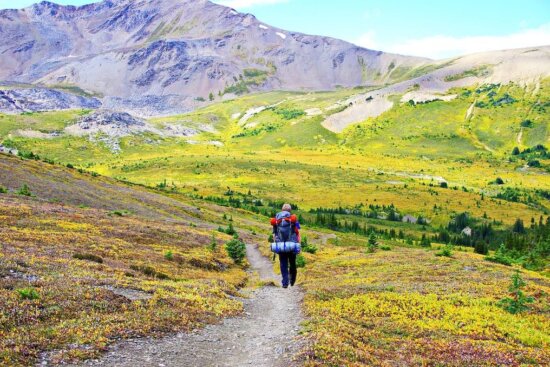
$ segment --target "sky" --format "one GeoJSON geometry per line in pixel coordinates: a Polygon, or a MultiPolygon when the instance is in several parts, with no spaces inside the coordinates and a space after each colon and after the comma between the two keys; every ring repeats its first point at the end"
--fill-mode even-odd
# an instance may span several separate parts
{"type": "MultiPolygon", "coordinates": [[[[334,37],[346,40],[361,46],[382,51],[440,59],[476,52],[543,45],[550,45],[550,0],[373,0],[215,0],[215,2],[232,7],[242,12],[253,13],[261,22],[287,30],[334,37]]],[[[33,0],[0,0],[0,8],[20,8],[33,4],[33,0]]],[[[56,0],[61,4],[81,5],[93,1],[87,0],[56,0]]]]}

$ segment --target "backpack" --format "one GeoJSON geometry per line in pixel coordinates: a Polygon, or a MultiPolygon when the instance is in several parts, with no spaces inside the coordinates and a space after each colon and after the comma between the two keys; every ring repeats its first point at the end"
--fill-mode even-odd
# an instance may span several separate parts
{"type": "Polygon", "coordinates": [[[286,211],[284,211],[277,214],[275,219],[276,221],[276,233],[277,241],[282,242],[295,242],[296,240],[295,230],[296,216],[291,214],[286,211]]]}

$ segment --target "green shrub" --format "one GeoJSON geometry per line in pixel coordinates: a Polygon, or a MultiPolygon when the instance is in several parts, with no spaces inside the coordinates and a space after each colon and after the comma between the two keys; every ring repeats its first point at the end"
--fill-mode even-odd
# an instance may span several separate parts
{"type": "Polygon", "coordinates": [[[241,95],[249,92],[249,90],[246,84],[247,83],[241,82],[225,88],[223,92],[223,94],[234,93],[232,94],[241,95]]]}
{"type": "Polygon", "coordinates": [[[235,235],[236,233],[235,229],[234,228],[232,223],[230,222],[226,230],[225,231],[226,234],[231,235],[235,235]]]}
{"type": "Polygon", "coordinates": [[[267,75],[267,71],[256,69],[251,68],[247,69],[244,69],[243,71],[243,75],[247,78],[253,78],[262,76],[267,75]]]}
{"type": "Polygon", "coordinates": [[[27,184],[23,184],[23,186],[15,193],[22,196],[32,196],[30,189],[27,184]]]}
{"type": "Polygon", "coordinates": [[[474,248],[474,252],[479,254],[486,255],[488,254],[489,249],[488,245],[485,241],[481,240],[478,240],[475,244],[474,248]]]}
{"type": "Polygon", "coordinates": [[[32,152],[18,151],[18,156],[24,159],[35,160],[40,160],[40,159],[39,155],[35,154],[32,152]]]}
{"type": "Polygon", "coordinates": [[[34,288],[30,287],[28,288],[17,289],[16,291],[22,299],[29,300],[35,300],[40,298],[39,294],[34,288]]]}
{"type": "Polygon", "coordinates": [[[72,257],[76,259],[90,261],[98,263],[103,263],[103,258],[102,258],[99,256],[93,254],[85,253],[75,253],[72,257]]]}
{"type": "Polygon", "coordinates": [[[173,261],[174,260],[174,256],[172,251],[170,250],[169,250],[164,253],[164,258],[169,261],[173,261]]]}
{"type": "Polygon", "coordinates": [[[288,120],[294,119],[304,115],[306,114],[303,110],[295,109],[275,109],[274,112],[279,115],[283,117],[283,119],[288,120]]]}
{"type": "Polygon", "coordinates": [[[126,210],[116,210],[109,212],[110,217],[111,216],[113,215],[118,216],[122,216],[130,214],[130,212],[126,210]]]}
{"type": "Polygon", "coordinates": [[[506,253],[506,248],[505,250],[504,244],[502,244],[493,256],[487,256],[486,255],[485,260],[492,262],[497,263],[508,266],[512,265],[513,261],[506,253]]]}
{"type": "Polygon", "coordinates": [[[427,234],[423,234],[420,242],[420,246],[423,247],[427,247],[427,248],[431,247],[431,242],[426,235],[427,234]]]}
{"type": "Polygon", "coordinates": [[[380,245],[380,249],[384,251],[389,251],[393,249],[391,247],[386,245],[382,245],[381,247],[380,245]]]}
{"type": "Polygon", "coordinates": [[[316,253],[318,249],[317,246],[308,243],[308,240],[306,236],[304,236],[301,241],[302,250],[305,252],[309,253],[314,254],[316,253]]]}
{"type": "Polygon", "coordinates": [[[213,252],[214,251],[217,249],[217,243],[215,234],[213,233],[212,235],[210,244],[208,245],[208,249],[213,252]]]}
{"type": "Polygon", "coordinates": [[[498,305],[504,309],[508,312],[514,314],[520,313],[528,309],[528,304],[535,301],[533,297],[527,296],[523,293],[522,289],[526,284],[522,278],[518,269],[516,272],[512,275],[511,280],[511,285],[509,286],[509,290],[511,297],[504,298],[498,302],[498,305]]]}
{"type": "Polygon", "coordinates": [[[157,278],[162,280],[166,280],[171,278],[166,274],[161,272],[156,271],[153,267],[149,266],[141,265],[130,265],[130,269],[135,270],[133,271],[138,271],[148,276],[157,278]]]}
{"type": "Polygon", "coordinates": [[[240,240],[238,239],[233,239],[225,244],[225,248],[230,258],[232,258],[235,263],[237,264],[241,264],[246,255],[246,247],[244,243],[240,240]]]}
{"type": "Polygon", "coordinates": [[[369,235],[368,240],[368,252],[373,252],[378,248],[378,244],[376,235],[373,230],[369,235]]]}
{"type": "Polygon", "coordinates": [[[499,185],[503,185],[504,183],[503,179],[499,177],[497,177],[495,181],[494,180],[495,184],[499,185]]]}
{"type": "Polygon", "coordinates": [[[296,264],[297,268],[304,268],[306,265],[306,260],[304,256],[300,254],[298,254],[296,260],[296,264]]]}
{"type": "Polygon", "coordinates": [[[7,188],[6,188],[2,186],[0,186],[0,194],[4,194],[8,192],[7,188]]]}
{"type": "Polygon", "coordinates": [[[69,163],[65,166],[70,169],[74,169],[74,166],[71,164],[69,163]]]}
{"type": "Polygon", "coordinates": [[[530,128],[532,128],[534,125],[533,121],[532,121],[528,119],[527,120],[523,120],[520,124],[521,127],[530,128]]]}
{"type": "Polygon", "coordinates": [[[439,251],[435,253],[436,256],[452,257],[452,249],[453,249],[452,245],[449,244],[445,246],[439,251]]]}

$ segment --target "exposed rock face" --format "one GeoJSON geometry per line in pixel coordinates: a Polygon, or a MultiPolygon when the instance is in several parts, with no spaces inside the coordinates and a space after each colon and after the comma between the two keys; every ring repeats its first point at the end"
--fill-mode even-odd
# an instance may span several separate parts
{"type": "Polygon", "coordinates": [[[84,130],[88,130],[96,128],[108,126],[119,129],[126,129],[145,126],[144,122],[133,117],[129,113],[111,112],[98,111],[83,117],[78,124],[79,127],[84,130]]]}
{"type": "Polygon", "coordinates": [[[102,133],[114,137],[120,137],[147,131],[158,133],[154,128],[150,126],[144,121],[136,118],[127,113],[98,110],[81,118],[77,123],[66,128],[65,131],[73,135],[88,135],[102,133]]]}
{"type": "Polygon", "coordinates": [[[69,135],[82,136],[87,136],[91,141],[104,143],[111,151],[116,153],[120,151],[120,138],[125,136],[150,132],[159,135],[163,133],[144,121],[136,118],[127,113],[114,112],[112,111],[98,110],[81,118],[76,124],[66,127],[64,132],[69,135]]]}
{"type": "Polygon", "coordinates": [[[30,88],[28,89],[22,89],[0,90],[0,112],[17,113],[53,110],[76,109],[84,108],[95,109],[100,107],[101,103],[98,99],[81,96],[50,89],[40,88],[30,88]]]}
{"type": "Polygon", "coordinates": [[[233,85],[227,92],[280,89],[294,90],[303,89],[325,90],[340,86],[383,84],[392,81],[390,70],[400,67],[409,68],[426,63],[426,59],[396,55],[361,48],[346,42],[326,37],[311,36],[270,27],[260,22],[252,15],[239,13],[232,9],[203,0],[106,0],[102,2],[79,7],[62,6],[45,1],[21,10],[0,10],[0,80],[53,85],[63,84],[74,85],[104,95],[109,108],[127,108],[142,115],[173,113],[196,107],[196,98],[207,98],[210,92],[216,96],[233,85]],[[143,108],[143,100],[154,101],[147,108],[143,108]]]}
{"type": "Polygon", "coordinates": [[[76,123],[65,128],[63,133],[68,135],[88,137],[89,141],[101,142],[114,152],[120,152],[120,138],[132,135],[140,135],[146,133],[150,133],[160,137],[190,137],[199,133],[198,130],[175,124],[165,123],[162,127],[158,128],[152,125],[146,121],[133,116],[128,113],[105,110],[97,110],[80,118],[76,123]]]}

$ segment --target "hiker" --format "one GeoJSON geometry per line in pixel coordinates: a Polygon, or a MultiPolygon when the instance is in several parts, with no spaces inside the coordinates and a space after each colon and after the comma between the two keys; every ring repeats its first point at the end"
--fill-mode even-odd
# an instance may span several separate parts
{"type": "Polygon", "coordinates": [[[282,211],[276,214],[276,217],[271,219],[271,224],[273,228],[273,235],[275,243],[275,250],[272,246],[273,251],[279,254],[280,267],[282,278],[282,284],[283,288],[288,288],[288,285],[294,286],[297,276],[296,257],[300,250],[299,244],[300,242],[300,225],[295,215],[291,214],[292,207],[289,203],[282,206],[282,211]],[[277,244],[284,244],[282,249],[277,248],[277,244]]]}

